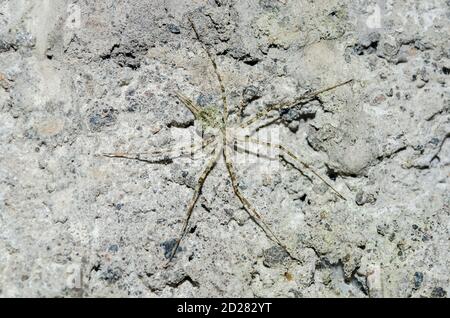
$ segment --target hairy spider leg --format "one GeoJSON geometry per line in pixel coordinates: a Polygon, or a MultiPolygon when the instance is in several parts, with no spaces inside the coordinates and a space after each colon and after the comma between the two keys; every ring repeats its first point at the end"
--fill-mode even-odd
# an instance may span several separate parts
{"type": "Polygon", "coordinates": [[[331,189],[335,193],[342,199],[345,200],[347,199],[341,194],[327,181],[317,172],[308,164],[300,159],[298,155],[293,152],[293,151],[288,149],[284,146],[280,144],[274,144],[269,142],[261,141],[248,137],[244,139],[236,139],[241,142],[250,142],[256,144],[262,145],[273,148],[273,149],[277,149],[301,165],[312,173],[331,189]]]}
{"type": "Polygon", "coordinates": [[[187,209],[186,214],[180,236],[179,236],[166,264],[165,267],[169,266],[170,263],[175,256],[179,246],[182,240],[186,234],[189,222],[193,212],[195,206],[201,193],[203,186],[209,174],[212,170],[217,162],[218,159],[221,152],[221,146],[217,146],[214,150],[213,156],[209,160],[198,180],[192,197],[187,209]]]}
{"type": "Polygon", "coordinates": [[[196,119],[199,119],[200,114],[200,110],[196,104],[190,99],[179,92],[175,92],[176,95],[179,100],[189,109],[196,119]]]}
{"type": "Polygon", "coordinates": [[[118,158],[134,160],[147,163],[156,164],[160,163],[164,163],[171,160],[185,156],[191,155],[209,146],[214,142],[214,138],[211,138],[204,140],[200,143],[196,143],[192,145],[173,148],[168,148],[149,152],[135,153],[120,152],[110,153],[105,153],[99,154],[102,156],[112,158],[118,158]]]}
{"type": "Polygon", "coordinates": [[[227,150],[225,148],[224,153],[224,157],[226,165],[231,181],[234,193],[238,198],[251,218],[263,231],[269,238],[283,248],[292,260],[300,261],[278,237],[274,232],[269,225],[264,219],[260,213],[254,208],[248,199],[244,196],[243,192],[239,189],[239,185],[233,162],[232,161],[227,150]]]}
{"type": "Polygon", "coordinates": [[[197,39],[202,46],[206,53],[212,65],[218,81],[219,83],[223,105],[223,122],[225,126],[226,126],[228,118],[228,104],[226,94],[225,87],[223,83],[222,77],[219,71],[215,60],[205,44],[201,38],[197,29],[195,25],[189,17],[188,20],[194,32],[197,39]]]}
{"type": "Polygon", "coordinates": [[[288,109],[297,105],[308,101],[312,99],[321,94],[347,84],[351,83],[354,79],[351,79],[320,90],[305,94],[295,98],[293,100],[269,105],[267,108],[257,113],[241,124],[240,127],[243,128],[248,127],[259,119],[269,115],[267,114],[274,110],[288,109]]]}

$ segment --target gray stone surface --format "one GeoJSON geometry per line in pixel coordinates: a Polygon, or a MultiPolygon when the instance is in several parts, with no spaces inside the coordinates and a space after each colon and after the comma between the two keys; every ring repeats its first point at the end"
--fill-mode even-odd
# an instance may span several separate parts
{"type": "Polygon", "coordinates": [[[99,296],[148,297],[196,296],[297,297],[449,297],[449,276],[450,77],[450,1],[441,0],[317,1],[269,0],[233,1],[222,0],[88,1],[66,0],[0,0],[0,296],[91,297],[99,296]],[[342,192],[348,201],[339,200],[322,182],[301,173],[285,162],[277,164],[262,156],[257,161],[237,160],[241,188],[301,262],[293,261],[255,225],[233,193],[224,163],[220,161],[207,180],[181,248],[170,267],[163,267],[181,227],[185,211],[205,158],[181,159],[158,165],[95,156],[102,152],[122,151],[143,152],[181,143],[178,138],[196,134],[193,116],[175,98],[174,92],[181,91],[202,106],[221,103],[218,86],[206,55],[189,26],[187,16],[193,20],[218,63],[234,111],[244,91],[247,117],[274,101],[280,101],[351,78],[355,81],[283,114],[283,120],[260,131],[261,138],[271,135],[298,153],[342,192]]]}

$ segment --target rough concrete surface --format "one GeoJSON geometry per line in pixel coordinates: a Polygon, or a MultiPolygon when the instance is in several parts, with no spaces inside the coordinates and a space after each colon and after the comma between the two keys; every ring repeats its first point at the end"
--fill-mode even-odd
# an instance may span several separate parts
{"type": "Polygon", "coordinates": [[[448,297],[450,291],[449,224],[450,128],[450,2],[446,0],[319,0],[252,0],[248,1],[216,0],[118,0],[0,0],[0,295],[4,297],[227,297],[448,297]],[[210,62],[188,22],[189,16],[217,62],[234,116],[242,94],[248,105],[243,112],[247,118],[274,102],[279,102],[350,79],[354,82],[323,94],[307,103],[283,112],[281,120],[260,130],[258,134],[291,148],[334,185],[348,200],[339,199],[328,187],[306,171],[297,170],[288,162],[262,156],[252,161],[247,156],[235,157],[240,188],[299,261],[293,260],[250,219],[235,195],[222,158],[208,177],[178,252],[168,268],[163,268],[181,230],[187,207],[206,157],[182,158],[155,164],[98,156],[105,152],[142,152],[180,145],[197,133],[193,115],[176,99],[175,92],[181,92],[202,107],[221,104],[220,90],[210,62]]]}

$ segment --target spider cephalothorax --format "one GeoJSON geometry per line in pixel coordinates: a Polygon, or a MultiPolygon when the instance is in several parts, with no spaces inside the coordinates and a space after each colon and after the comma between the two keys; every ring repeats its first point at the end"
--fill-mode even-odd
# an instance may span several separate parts
{"type": "Polygon", "coordinates": [[[221,129],[225,128],[225,124],[223,120],[223,116],[222,113],[217,106],[205,106],[207,107],[202,108],[198,114],[198,120],[199,120],[202,127],[204,129],[210,128],[221,129]]]}

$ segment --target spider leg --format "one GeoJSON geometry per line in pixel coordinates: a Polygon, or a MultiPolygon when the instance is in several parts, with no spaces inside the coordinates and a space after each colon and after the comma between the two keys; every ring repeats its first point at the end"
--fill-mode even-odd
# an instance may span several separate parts
{"type": "Polygon", "coordinates": [[[277,115],[273,117],[269,117],[265,120],[262,119],[258,121],[256,121],[254,127],[250,126],[242,128],[240,129],[247,129],[243,132],[245,132],[245,137],[249,137],[254,135],[256,133],[262,129],[271,125],[281,120],[281,116],[282,115],[278,114],[277,115]]]}
{"type": "Polygon", "coordinates": [[[233,143],[233,149],[239,153],[243,154],[242,153],[251,155],[255,156],[259,158],[264,158],[271,161],[278,160],[278,158],[274,157],[269,156],[271,155],[266,154],[262,154],[257,151],[253,150],[251,150],[242,145],[236,138],[233,143]]]}
{"type": "Polygon", "coordinates": [[[214,138],[210,138],[198,143],[194,144],[190,146],[179,147],[175,148],[169,148],[147,152],[139,153],[130,153],[122,152],[108,153],[104,153],[99,155],[112,158],[119,158],[126,159],[135,160],[147,163],[155,164],[160,163],[164,163],[173,159],[194,154],[199,151],[209,146],[214,142],[214,138]]]}
{"type": "Polygon", "coordinates": [[[331,189],[335,193],[342,199],[345,200],[347,199],[341,194],[326,180],[308,164],[301,160],[298,155],[297,155],[292,151],[280,144],[275,144],[268,142],[261,141],[247,137],[243,140],[238,139],[238,141],[245,142],[249,142],[266,146],[271,148],[280,150],[284,155],[286,155],[298,163],[313,174],[331,189]]]}
{"type": "Polygon", "coordinates": [[[189,221],[191,217],[196,203],[201,193],[204,184],[209,174],[214,167],[218,159],[221,152],[221,147],[215,147],[213,155],[209,160],[198,180],[194,192],[187,209],[186,214],[180,236],[179,236],[167,262],[164,267],[168,266],[174,257],[182,240],[186,234],[189,221]]]}
{"type": "Polygon", "coordinates": [[[200,110],[196,104],[190,99],[184,95],[178,92],[175,92],[175,93],[177,97],[191,112],[195,117],[197,119],[199,119],[200,110]]]}
{"type": "Polygon", "coordinates": [[[267,222],[263,218],[261,214],[255,209],[239,188],[238,181],[234,166],[231,160],[227,151],[227,146],[225,146],[223,152],[226,165],[231,181],[234,193],[238,198],[251,218],[264,232],[270,239],[276,243],[285,250],[291,259],[299,261],[301,261],[293,255],[287,247],[278,237],[273,231],[267,222]]]}
{"type": "Polygon", "coordinates": [[[251,125],[258,120],[268,115],[271,111],[275,110],[288,109],[302,103],[309,101],[319,95],[326,92],[337,88],[344,85],[351,83],[353,79],[340,83],[336,84],[332,86],[316,91],[302,95],[290,101],[273,104],[270,105],[265,109],[257,113],[241,124],[240,127],[243,128],[247,127],[251,125]]]}
{"type": "Polygon", "coordinates": [[[195,25],[189,17],[188,20],[194,32],[197,39],[202,46],[204,50],[205,50],[210,61],[212,65],[216,76],[220,87],[222,100],[224,109],[223,110],[223,119],[225,124],[228,118],[228,105],[225,88],[222,77],[218,69],[217,63],[208,49],[206,45],[201,38],[199,33],[195,25]]]}
{"type": "MultiPolygon", "coordinates": [[[[237,125],[237,128],[246,128],[250,127],[253,123],[257,121],[257,119],[256,119],[249,124],[248,125],[244,125],[244,111],[248,104],[244,100],[242,95],[240,103],[238,106],[238,111],[240,122],[241,123],[237,125]]],[[[257,127],[253,128],[251,135],[255,132],[275,122],[281,118],[280,114],[277,114],[278,115],[272,118],[271,119],[270,117],[268,122],[264,122],[258,123],[257,127]]],[[[270,111],[267,111],[266,116],[269,115],[270,111]]]]}
{"type": "Polygon", "coordinates": [[[241,94],[240,102],[238,106],[238,112],[240,119],[241,124],[244,117],[244,111],[248,104],[249,103],[244,100],[244,89],[241,94]]]}

